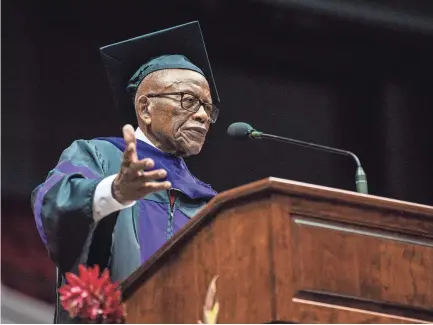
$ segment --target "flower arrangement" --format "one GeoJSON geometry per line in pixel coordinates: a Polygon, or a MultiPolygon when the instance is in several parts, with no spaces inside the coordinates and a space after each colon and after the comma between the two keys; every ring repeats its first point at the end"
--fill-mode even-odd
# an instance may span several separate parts
{"type": "MultiPolygon", "coordinates": [[[[88,268],[80,264],[78,268],[79,272],[78,276],[68,271],[65,275],[67,283],[62,286],[58,291],[60,295],[60,302],[62,306],[69,314],[71,318],[78,318],[85,323],[104,324],[121,324],[125,323],[126,312],[124,304],[121,303],[121,292],[118,287],[118,282],[112,283],[110,277],[108,269],[104,270],[101,276],[99,266],[89,267],[88,268]]],[[[219,303],[216,299],[216,283],[218,276],[214,276],[207,291],[203,308],[203,320],[199,320],[197,324],[217,324],[217,320],[219,311],[219,303]]]]}
{"type": "Polygon", "coordinates": [[[121,293],[118,287],[118,282],[112,283],[110,277],[108,269],[105,269],[101,276],[99,266],[97,265],[87,268],[79,264],[79,275],[71,273],[65,273],[67,283],[62,286],[58,291],[60,295],[60,302],[63,308],[69,312],[70,317],[74,318],[78,317],[83,321],[88,323],[105,324],[114,324],[125,323],[125,315],[126,317],[125,307],[121,302],[121,293]]]}

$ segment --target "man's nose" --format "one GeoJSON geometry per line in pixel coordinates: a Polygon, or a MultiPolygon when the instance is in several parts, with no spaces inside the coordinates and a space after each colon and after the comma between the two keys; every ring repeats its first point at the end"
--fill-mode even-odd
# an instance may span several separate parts
{"type": "Polygon", "coordinates": [[[202,123],[206,123],[210,118],[206,112],[203,105],[201,105],[198,111],[192,116],[194,120],[200,121],[202,123]]]}

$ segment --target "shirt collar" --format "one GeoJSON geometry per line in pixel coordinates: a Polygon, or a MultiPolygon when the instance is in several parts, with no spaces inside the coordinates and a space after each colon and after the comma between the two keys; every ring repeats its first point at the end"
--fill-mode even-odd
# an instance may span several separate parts
{"type": "Polygon", "coordinates": [[[140,140],[146,143],[159,150],[161,150],[160,149],[156,147],[142,131],[140,128],[137,128],[135,132],[136,139],[140,140]]]}

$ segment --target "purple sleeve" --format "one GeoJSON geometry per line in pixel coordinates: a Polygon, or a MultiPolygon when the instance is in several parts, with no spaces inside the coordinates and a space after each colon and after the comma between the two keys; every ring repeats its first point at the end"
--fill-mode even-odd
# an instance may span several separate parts
{"type": "MultiPolygon", "coordinates": [[[[74,142],[71,146],[64,151],[57,166],[49,173],[46,181],[37,187],[32,194],[32,206],[37,228],[42,240],[46,246],[52,259],[63,273],[76,268],[79,263],[88,264],[91,247],[95,246],[93,242],[96,225],[93,219],[93,196],[97,185],[104,176],[104,167],[100,160],[101,155],[92,141],[79,140],[74,142]]],[[[109,251],[106,246],[104,251],[109,251]]],[[[104,243],[96,243],[97,246],[104,243]]]]}

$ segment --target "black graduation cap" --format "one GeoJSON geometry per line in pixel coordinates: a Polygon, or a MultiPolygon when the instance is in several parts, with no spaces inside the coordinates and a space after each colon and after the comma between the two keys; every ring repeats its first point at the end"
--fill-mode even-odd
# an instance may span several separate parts
{"type": "Polygon", "coordinates": [[[100,51],[106,70],[109,82],[114,95],[115,103],[120,110],[122,118],[129,123],[135,122],[134,99],[136,89],[145,76],[153,71],[170,68],[182,68],[197,71],[205,76],[209,84],[214,102],[219,102],[219,98],[208,57],[200,26],[198,20],[185,24],[162,30],[113,44],[102,47],[100,51]]]}

